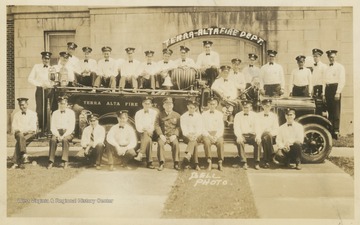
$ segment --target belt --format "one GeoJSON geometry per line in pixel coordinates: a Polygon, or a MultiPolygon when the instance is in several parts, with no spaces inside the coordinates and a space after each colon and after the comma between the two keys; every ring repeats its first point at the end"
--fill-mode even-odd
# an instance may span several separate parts
{"type": "Polygon", "coordinates": [[[329,83],[331,84],[326,84],[326,86],[334,86],[339,84],[337,83],[329,83]]]}

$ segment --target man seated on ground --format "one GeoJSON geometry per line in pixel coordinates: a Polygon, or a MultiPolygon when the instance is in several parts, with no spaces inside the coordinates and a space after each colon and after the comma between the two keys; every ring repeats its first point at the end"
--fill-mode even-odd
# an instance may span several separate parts
{"type": "Polygon", "coordinates": [[[114,170],[114,165],[113,155],[120,156],[120,160],[122,161],[122,166],[126,166],[128,162],[136,156],[135,148],[137,144],[137,138],[136,133],[133,127],[127,123],[128,121],[128,110],[123,110],[118,112],[117,111],[117,116],[118,124],[112,126],[107,135],[106,139],[108,143],[108,160],[110,165],[109,170],[114,170]]]}
{"type": "Polygon", "coordinates": [[[20,110],[14,114],[12,125],[12,131],[15,137],[16,141],[15,149],[12,160],[13,164],[10,169],[15,169],[21,167],[21,163],[27,163],[29,162],[27,154],[26,155],[27,149],[26,151],[27,142],[33,138],[36,134],[37,126],[37,114],[33,111],[28,109],[28,98],[18,98],[18,103],[20,110]]]}
{"type": "Polygon", "coordinates": [[[97,170],[101,170],[101,161],[104,149],[105,132],[105,128],[99,124],[98,120],[99,116],[96,114],[90,114],[89,119],[90,125],[86,127],[83,131],[81,138],[81,145],[84,151],[84,155],[89,159],[91,164],[95,164],[97,170]]]}
{"type": "Polygon", "coordinates": [[[295,169],[301,170],[301,158],[302,146],[304,139],[304,127],[298,122],[294,121],[295,117],[295,109],[288,108],[286,112],[286,123],[280,126],[278,134],[276,138],[276,142],[278,146],[278,150],[274,157],[276,164],[282,157],[286,167],[290,167],[291,161],[295,161],[296,165],[295,169]]]}
{"type": "Polygon", "coordinates": [[[187,105],[188,111],[183,114],[180,118],[180,124],[184,140],[187,145],[185,153],[184,161],[187,165],[190,160],[192,155],[195,170],[200,170],[198,159],[198,145],[200,141],[201,143],[203,129],[202,120],[201,114],[196,110],[198,107],[198,102],[189,98],[187,105]]]}

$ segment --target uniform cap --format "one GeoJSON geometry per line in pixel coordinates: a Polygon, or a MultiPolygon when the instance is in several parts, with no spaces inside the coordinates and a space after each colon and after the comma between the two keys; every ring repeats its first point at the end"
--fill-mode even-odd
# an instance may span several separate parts
{"type": "Polygon", "coordinates": [[[92,52],[92,48],[87,46],[83,47],[82,50],[83,52],[87,52],[91,53],[92,52]]]}
{"type": "Polygon", "coordinates": [[[316,48],[312,50],[312,54],[314,55],[315,54],[321,55],[319,56],[323,55],[323,51],[319,49],[316,48]]]}
{"type": "Polygon", "coordinates": [[[51,52],[43,51],[45,52],[41,52],[42,58],[50,59],[50,58],[52,54],[51,52]]]}
{"type": "Polygon", "coordinates": [[[68,59],[70,55],[66,52],[60,52],[59,54],[60,56],[65,58],[68,59]]]}
{"type": "Polygon", "coordinates": [[[17,98],[17,100],[19,103],[23,101],[27,102],[28,100],[28,98],[20,97],[21,98],[17,98]]]}
{"type": "Polygon", "coordinates": [[[242,101],[241,102],[243,106],[250,104],[252,104],[252,101],[247,100],[244,100],[242,101]]]}
{"type": "Polygon", "coordinates": [[[298,61],[304,61],[306,57],[304,55],[300,55],[295,58],[296,60],[296,61],[300,62],[298,61]]]}
{"type": "Polygon", "coordinates": [[[131,47],[129,47],[124,50],[128,53],[130,53],[131,51],[134,52],[135,50],[135,48],[131,47]]]}
{"type": "Polygon", "coordinates": [[[88,117],[88,119],[89,121],[94,120],[98,120],[99,119],[99,115],[97,114],[90,114],[88,117]]]}
{"type": "Polygon", "coordinates": [[[128,110],[121,110],[117,112],[117,116],[119,117],[124,114],[128,115],[128,110]]]}
{"type": "Polygon", "coordinates": [[[227,65],[222,65],[220,68],[221,71],[225,71],[225,70],[229,71],[231,67],[227,65]]]}
{"type": "Polygon", "coordinates": [[[144,52],[146,56],[153,56],[154,55],[154,51],[150,50],[144,52]]]}
{"type": "Polygon", "coordinates": [[[163,99],[163,103],[173,103],[173,99],[171,97],[167,97],[163,99]]]}
{"type": "Polygon", "coordinates": [[[326,53],[328,56],[332,54],[335,54],[339,51],[335,50],[330,50],[326,51],[326,53]]]}
{"type": "Polygon", "coordinates": [[[287,108],[286,111],[286,115],[290,114],[294,114],[295,116],[296,110],[293,108],[287,108]]]}
{"type": "Polygon", "coordinates": [[[255,60],[259,57],[257,55],[253,53],[249,53],[248,55],[249,59],[251,59],[255,60]]]}
{"type": "Polygon", "coordinates": [[[189,52],[190,50],[188,47],[184,46],[180,46],[180,51],[183,52],[181,51],[189,52]]]}
{"type": "Polygon", "coordinates": [[[142,102],[148,101],[152,102],[153,98],[149,96],[146,96],[143,100],[142,102]]]}
{"type": "Polygon", "coordinates": [[[162,53],[163,51],[163,54],[167,54],[172,55],[173,51],[170,49],[163,49],[162,53]]]}
{"type": "Polygon", "coordinates": [[[240,64],[242,62],[241,59],[237,58],[233,58],[231,61],[231,63],[236,64],[240,64]]]}
{"type": "Polygon", "coordinates": [[[270,104],[272,103],[272,100],[270,99],[265,99],[261,101],[262,106],[263,105],[270,104]]]}
{"type": "Polygon", "coordinates": [[[274,56],[273,57],[277,55],[277,51],[273,50],[267,50],[267,54],[270,56],[274,56]]]}
{"type": "Polygon", "coordinates": [[[73,42],[68,42],[67,45],[68,48],[72,49],[76,49],[78,46],[73,42]]]}
{"type": "Polygon", "coordinates": [[[108,46],[104,46],[104,48],[103,46],[101,50],[103,51],[101,52],[111,52],[112,50],[112,48],[108,46]]]}
{"type": "Polygon", "coordinates": [[[198,101],[197,101],[194,99],[188,99],[187,101],[187,105],[191,105],[198,106],[199,105],[198,101]]]}
{"type": "Polygon", "coordinates": [[[68,100],[68,97],[65,95],[61,96],[58,96],[58,100],[57,98],[58,102],[60,102],[64,100],[68,100]]]}
{"type": "Polygon", "coordinates": [[[209,103],[211,101],[217,101],[218,103],[218,98],[214,96],[210,96],[208,99],[209,103]]]}
{"type": "Polygon", "coordinates": [[[214,43],[211,41],[206,40],[204,41],[203,42],[204,47],[206,45],[211,45],[214,43]]]}

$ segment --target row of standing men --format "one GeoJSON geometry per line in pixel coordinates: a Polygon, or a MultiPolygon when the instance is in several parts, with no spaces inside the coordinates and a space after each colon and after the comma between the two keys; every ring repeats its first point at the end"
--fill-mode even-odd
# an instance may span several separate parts
{"type": "MultiPolygon", "coordinates": [[[[154,137],[158,144],[157,155],[159,164],[158,170],[163,171],[165,163],[165,145],[169,143],[171,147],[174,169],[180,170],[180,156],[179,139],[182,135],[184,141],[187,145],[185,152],[184,165],[188,167],[191,160],[194,169],[200,170],[198,158],[198,145],[203,143],[207,162],[207,171],[212,169],[211,145],[215,145],[217,149],[217,170],[223,170],[224,150],[224,128],[223,113],[216,109],[219,101],[216,97],[209,97],[209,110],[199,113],[197,101],[190,99],[187,103],[187,110],[182,116],[173,110],[173,100],[170,96],[163,99],[163,109],[159,112],[152,107],[152,97],[145,97],[142,103],[143,108],[135,113],[135,129],[128,122],[128,112],[124,110],[118,112],[118,124],[112,126],[106,136],[105,128],[98,123],[99,116],[95,114],[88,115],[90,125],[83,130],[81,141],[85,156],[91,158],[97,169],[101,169],[102,154],[106,152],[110,165],[109,169],[114,170],[114,156],[119,157],[124,166],[131,159],[141,160],[145,155],[147,168],[155,169],[152,158],[152,141],[154,137]],[[140,136],[140,148],[136,151],[137,141],[137,131],[140,136]]],[[[272,102],[269,98],[262,102],[263,111],[256,113],[252,111],[251,102],[246,100],[242,102],[243,110],[235,115],[234,125],[235,141],[240,159],[239,164],[244,169],[248,168],[245,150],[245,144],[253,145],[254,151],[255,169],[260,169],[260,153],[263,148],[263,168],[269,168],[273,162],[282,161],[286,166],[290,166],[290,162],[295,161],[297,169],[301,169],[301,148],[304,137],[304,127],[295,121],[295,109],[288,109],[286,113],[286,123],[279,127],[277,115],[271,112],[272,102]],[[273,144],[275,136],[278,148],[275,152],[273,144]]],[[[61,165],[65,170],[68,166],[69,156],[69,143],[73,138],[75,126],[75,112],[68,107],[67,96],[60,96],[58,100],[58,110],[54,111],[51,120],[51,127],[52,137],[49,144],[49,162],[47,168],[50,169],[54,166],[57,143],[62,143],[61,165]]],[[[15,114],[12,124],[12,128],[17,142],[14,153],[12,169],[18,168],[29,160],[26,152],[26,140],[36,132],[36,113],[28,109],[28,98],[18,98],[20,110],[15,114]]]]}

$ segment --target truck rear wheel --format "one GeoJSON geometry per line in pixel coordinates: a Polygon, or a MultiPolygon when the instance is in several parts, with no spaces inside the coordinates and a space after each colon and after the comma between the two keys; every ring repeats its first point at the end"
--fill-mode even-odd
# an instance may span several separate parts
{"type": "Polygon", "coordinates": [[[332,137],[329,131],[324,127],[320,125],[311,123],[304,125],[305,136],[304,139],[303,148],[302,152],[301,157],[302,162],[307,163],[318,163],[322,162],[327,158],[331,151],[332,147],[332,137]]]}

